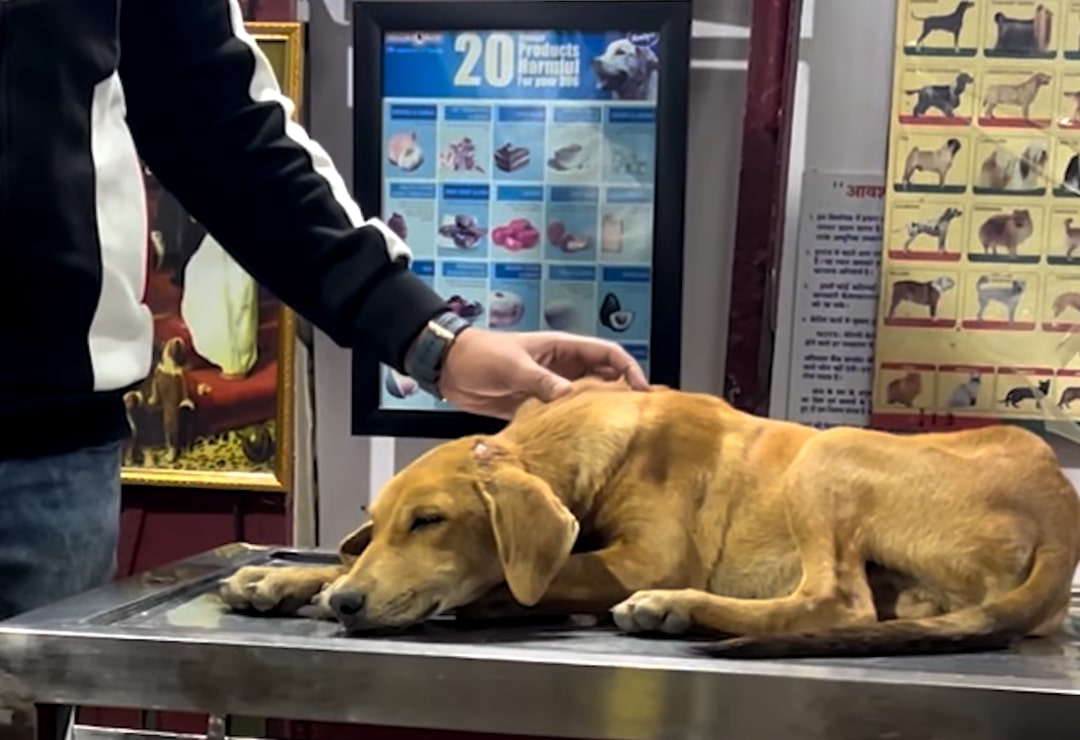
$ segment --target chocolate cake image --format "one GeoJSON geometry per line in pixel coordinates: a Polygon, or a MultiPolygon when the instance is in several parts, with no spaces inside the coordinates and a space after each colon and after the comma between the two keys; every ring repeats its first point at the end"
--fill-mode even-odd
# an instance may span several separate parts
{"type": "Polygon", "coordinates": [[[494,158],[495,166],[500,170],[506,172],[513,172],[521,169],[529,164],[530,160],[530,152],[528,148],[524,147],[515,147],[508,142],[494,152],[494,158]]]}

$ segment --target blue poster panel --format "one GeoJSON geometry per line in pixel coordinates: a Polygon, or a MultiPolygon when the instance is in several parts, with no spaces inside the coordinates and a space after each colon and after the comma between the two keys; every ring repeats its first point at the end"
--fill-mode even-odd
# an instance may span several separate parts
{"type": "MultiPolygon", "coordinates": [[[[657,102],[662,49],[655,33],[485,30],[444,32],[386,32],[382,42],[382,219],[413,248],[413,270],[450,301],[451,308],[475,325],[497,331],[561,330],[618,341],[647,368],[650,356],[654,210],[656,203],[657,102]]],[[[454,409],[420,391],[413,381],[384,366],[381,370],[380,408],[389,411],[448,411],[454,409]]]]}

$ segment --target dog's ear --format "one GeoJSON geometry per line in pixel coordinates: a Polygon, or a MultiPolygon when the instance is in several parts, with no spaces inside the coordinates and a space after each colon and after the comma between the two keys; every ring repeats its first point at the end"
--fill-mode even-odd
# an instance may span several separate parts
{"type": "MultiPolygon", "coordinates": [[[[578,535],[579,524],[572,514],[556,497],[546,482],[510,462],[494,460],[483,466],[475,484],[489,515],[505,580],[516,601],[525,606],[533,606],[540,600],[568,558],[578,535]]],[[[483,443],[476,443],[484,455],[496,454],[483,443]]]]}
{"type": "Polygon", "coordinates": [[[636,55],[643,70],[654,71],[659,69],[659,59],[653,51],[647,47],[639,45],[635,47],[636,55]]]}
{"type": "Polygon", "coordinates": [[[372,522],[368,521],[361,525],[355,530],[346,536],[340,543],[338,547],[338,554],[342,561],[350,561],[360,556],[371,541],[372,531],[372,522]]]}

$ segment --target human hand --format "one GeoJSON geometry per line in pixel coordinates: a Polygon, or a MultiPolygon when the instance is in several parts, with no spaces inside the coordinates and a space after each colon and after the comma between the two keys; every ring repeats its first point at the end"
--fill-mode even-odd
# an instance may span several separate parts
{"type": "Polygon", "coordinates": [[[473,327],[461,332],[449,350],[443,365],[438,388],[445,399],[464,411],[506,419],[511,418],[520,404],[533,396],[545,402],[553,401],[571,390],[571,381],[588,376],[609,380],[624,378],[633,390],[649,390],[649,384],[641,368],[633,358],[616,343],[560,332],[496,333],[473,327]]]}

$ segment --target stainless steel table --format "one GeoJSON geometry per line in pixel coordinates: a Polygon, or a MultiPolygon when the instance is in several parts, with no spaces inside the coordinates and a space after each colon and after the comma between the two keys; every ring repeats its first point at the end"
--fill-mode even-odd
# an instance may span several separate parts
{"type": "Polygon", "coordinates": [[[29,735],[32,705],[67,704],[201,712],[216,716],[257,716],[591,739],[794,740],[970,740],[1080,738],[1080,638],[1033,641],[1016,652],[949,657],[761,662],[718,661],[695,656],[684,641],[633,638],[605,630],[533,625],[502,629],[472,629],[437,621],[415,632],[377,639],[344,637],[333,623],[228,614],[214,593],[217,580],[243,564],[326,562],[332,554],[234,545],[227,546],[0,624],[0,737],[29,735]]]}

